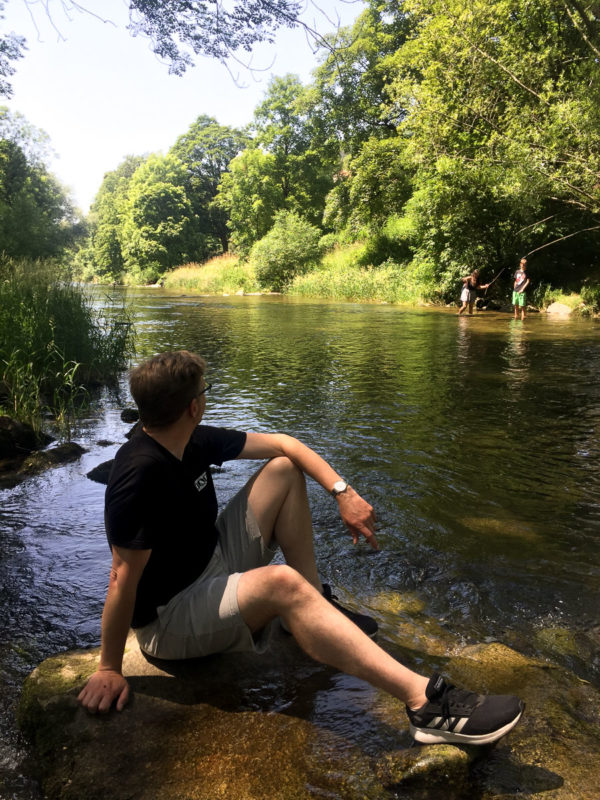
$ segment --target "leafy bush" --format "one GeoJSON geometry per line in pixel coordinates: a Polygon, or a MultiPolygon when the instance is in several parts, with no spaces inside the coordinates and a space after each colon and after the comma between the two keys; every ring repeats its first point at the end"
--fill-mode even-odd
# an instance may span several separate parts
{"type": "Polygon", "coordinates": [[[586,306],[588,306],[592,311],[596,312],[600,311],[600,284],[587,284],[582,287],[581,292],[581,297],[586,306]]]}
{"type": "Polygon", "coordinates": [[[321,231],[294,212],[280,211],[275,216],[274,225],[264,237],[253,246],[250,258],[255,267],[257,277],[261,287],[281,291],[287,287],[294,277],[306,271],[310,265],[316,263],[320,257],[319,243],[321,231]]]}
{"type": "Polygon", "coordinates": [[[328,253],[335,249],[336,245],[338,245],[338,238],[337,234],[333,233],[329,233],[322,236],[319,242],[319,249],[322,254],[328,253]]]}

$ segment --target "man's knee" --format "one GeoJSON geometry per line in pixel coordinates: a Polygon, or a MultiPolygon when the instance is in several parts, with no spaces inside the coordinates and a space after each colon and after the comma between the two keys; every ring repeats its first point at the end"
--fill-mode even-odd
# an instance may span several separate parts
{"type": "Polygon", "coordinates": [[[305,489],[306,483],[304,473],[287,456],[279,456],[273,458],[266,463],[257,476],[263,487],[269,487],[268,491],[269,495],[273,490],[275,486],[288,492],[290,488],[305,489]]]}
{"type": "Polygon", "coordinates": [[[288,607],[302,601],[314,589],[302,575],[295,569],[285,564],[279,565],[271,565],[263,569],[268,570],[267,579],[271,596],[273,600],[279,608],[288,607]]]}
{"type": "Polygon", "coordinates": [[[285,479],[294,480],[300,480],[304,481],[304,476],[302,471],[286,456],[279,456],[271,459],[267,464],[265,468],[273,475],[279,476],[285,479]]]}

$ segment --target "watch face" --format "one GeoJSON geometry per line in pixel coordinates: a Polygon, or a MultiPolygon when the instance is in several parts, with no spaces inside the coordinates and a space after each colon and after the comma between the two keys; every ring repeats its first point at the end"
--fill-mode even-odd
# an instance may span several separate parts
{"type": "Polygon", "coordinates": [[[347,488],[348,485],[346,481],[342,480],[338,481],[336,481],[333,487],[333,492],[334,494],[338,494],[344,492],[347,488]]]}

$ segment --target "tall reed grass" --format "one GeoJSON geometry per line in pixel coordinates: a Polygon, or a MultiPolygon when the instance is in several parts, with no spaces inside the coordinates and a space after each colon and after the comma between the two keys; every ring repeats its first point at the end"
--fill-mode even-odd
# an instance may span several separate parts
{"type": "Polygon", "coordinates": [[[170,289],[179,289],[206,294],[234,294],[239,291],[250,292],[260,291],[253,266],[230,254],[225,254],[214,258],[202,264],[191,263],[180,267],[165,275],[164,287],[170,289]]]}
{"type": "Polygon", "coordinates": [[[287,290],[287,294],[309,297],[320,297],[328,299],[366,302],[371,301],[404,304],[419,304],[436,298],[436,289],[432,271],[428,264],[415,264],[401,265],[391,260],[377,267],[361,266],[364,255],[365,245],[357,244],[347,247],[339,247],[324,255],[319,266],[315,269],[295,278],[287,290]]]}
{"type": "MultiPolygon", "coordinates": [[[[339,246],[324,255],[316,267],[297,277],[286,288],[285,293],[290,295],[365,302],[372,301],[415,305],[431,301],[440,302],[439,290],[432,265],[420,262],[412,262],[402,265],[390,260],[377,267],[364,266],[369,243],[357,243],[343,247],[339,246]]],[[[169,289],[177,289],[208,294],[234,294],[241,291],[247,293],[260,291],[254,263],[242,261],[232,254],[225,254],[202,264],[187,264],[167,274],[164,285],[169,289]]]]}
{"type": "Polygon", "coordinates": [[[72,420],[91,386],[112,382],[126,365],[133,350],[133,327],[126,311],[122,306],[105,315],[97,314],[81,288],[70,283],[57,265],[47,262],[15,261],[0,257],[0,412],[28,422],[39,432],[46,418],[51,417],[63,438],[70,438],[72,420]]]}

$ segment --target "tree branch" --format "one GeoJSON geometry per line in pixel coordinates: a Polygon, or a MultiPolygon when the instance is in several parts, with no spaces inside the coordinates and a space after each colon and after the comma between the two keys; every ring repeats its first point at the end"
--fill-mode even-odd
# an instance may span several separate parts
{"type": "Polygon", "coordinates": [[[600,230],[600,225],[595,226],[583,229],[551,241],[527,253],[527,257],[541,250],[558,243],[573,237],[582,233],[591,231],[596,230],[600,230]]]}
{"type": "MultiPolygon", "coordinates": [[[[569,7],[568,3],[564,0],[564,7],[575,28],[580,34],[582,38],[596,56],[600,58],[600,51],[594,46],[586,32],[582,30],[577,20],[575,15],[569,7]]],[[[571,0],[573,6],[583,21],[585,26],[590,34],[595,33],[591,23],[584,11],[575,0],[571,0]]]]}

